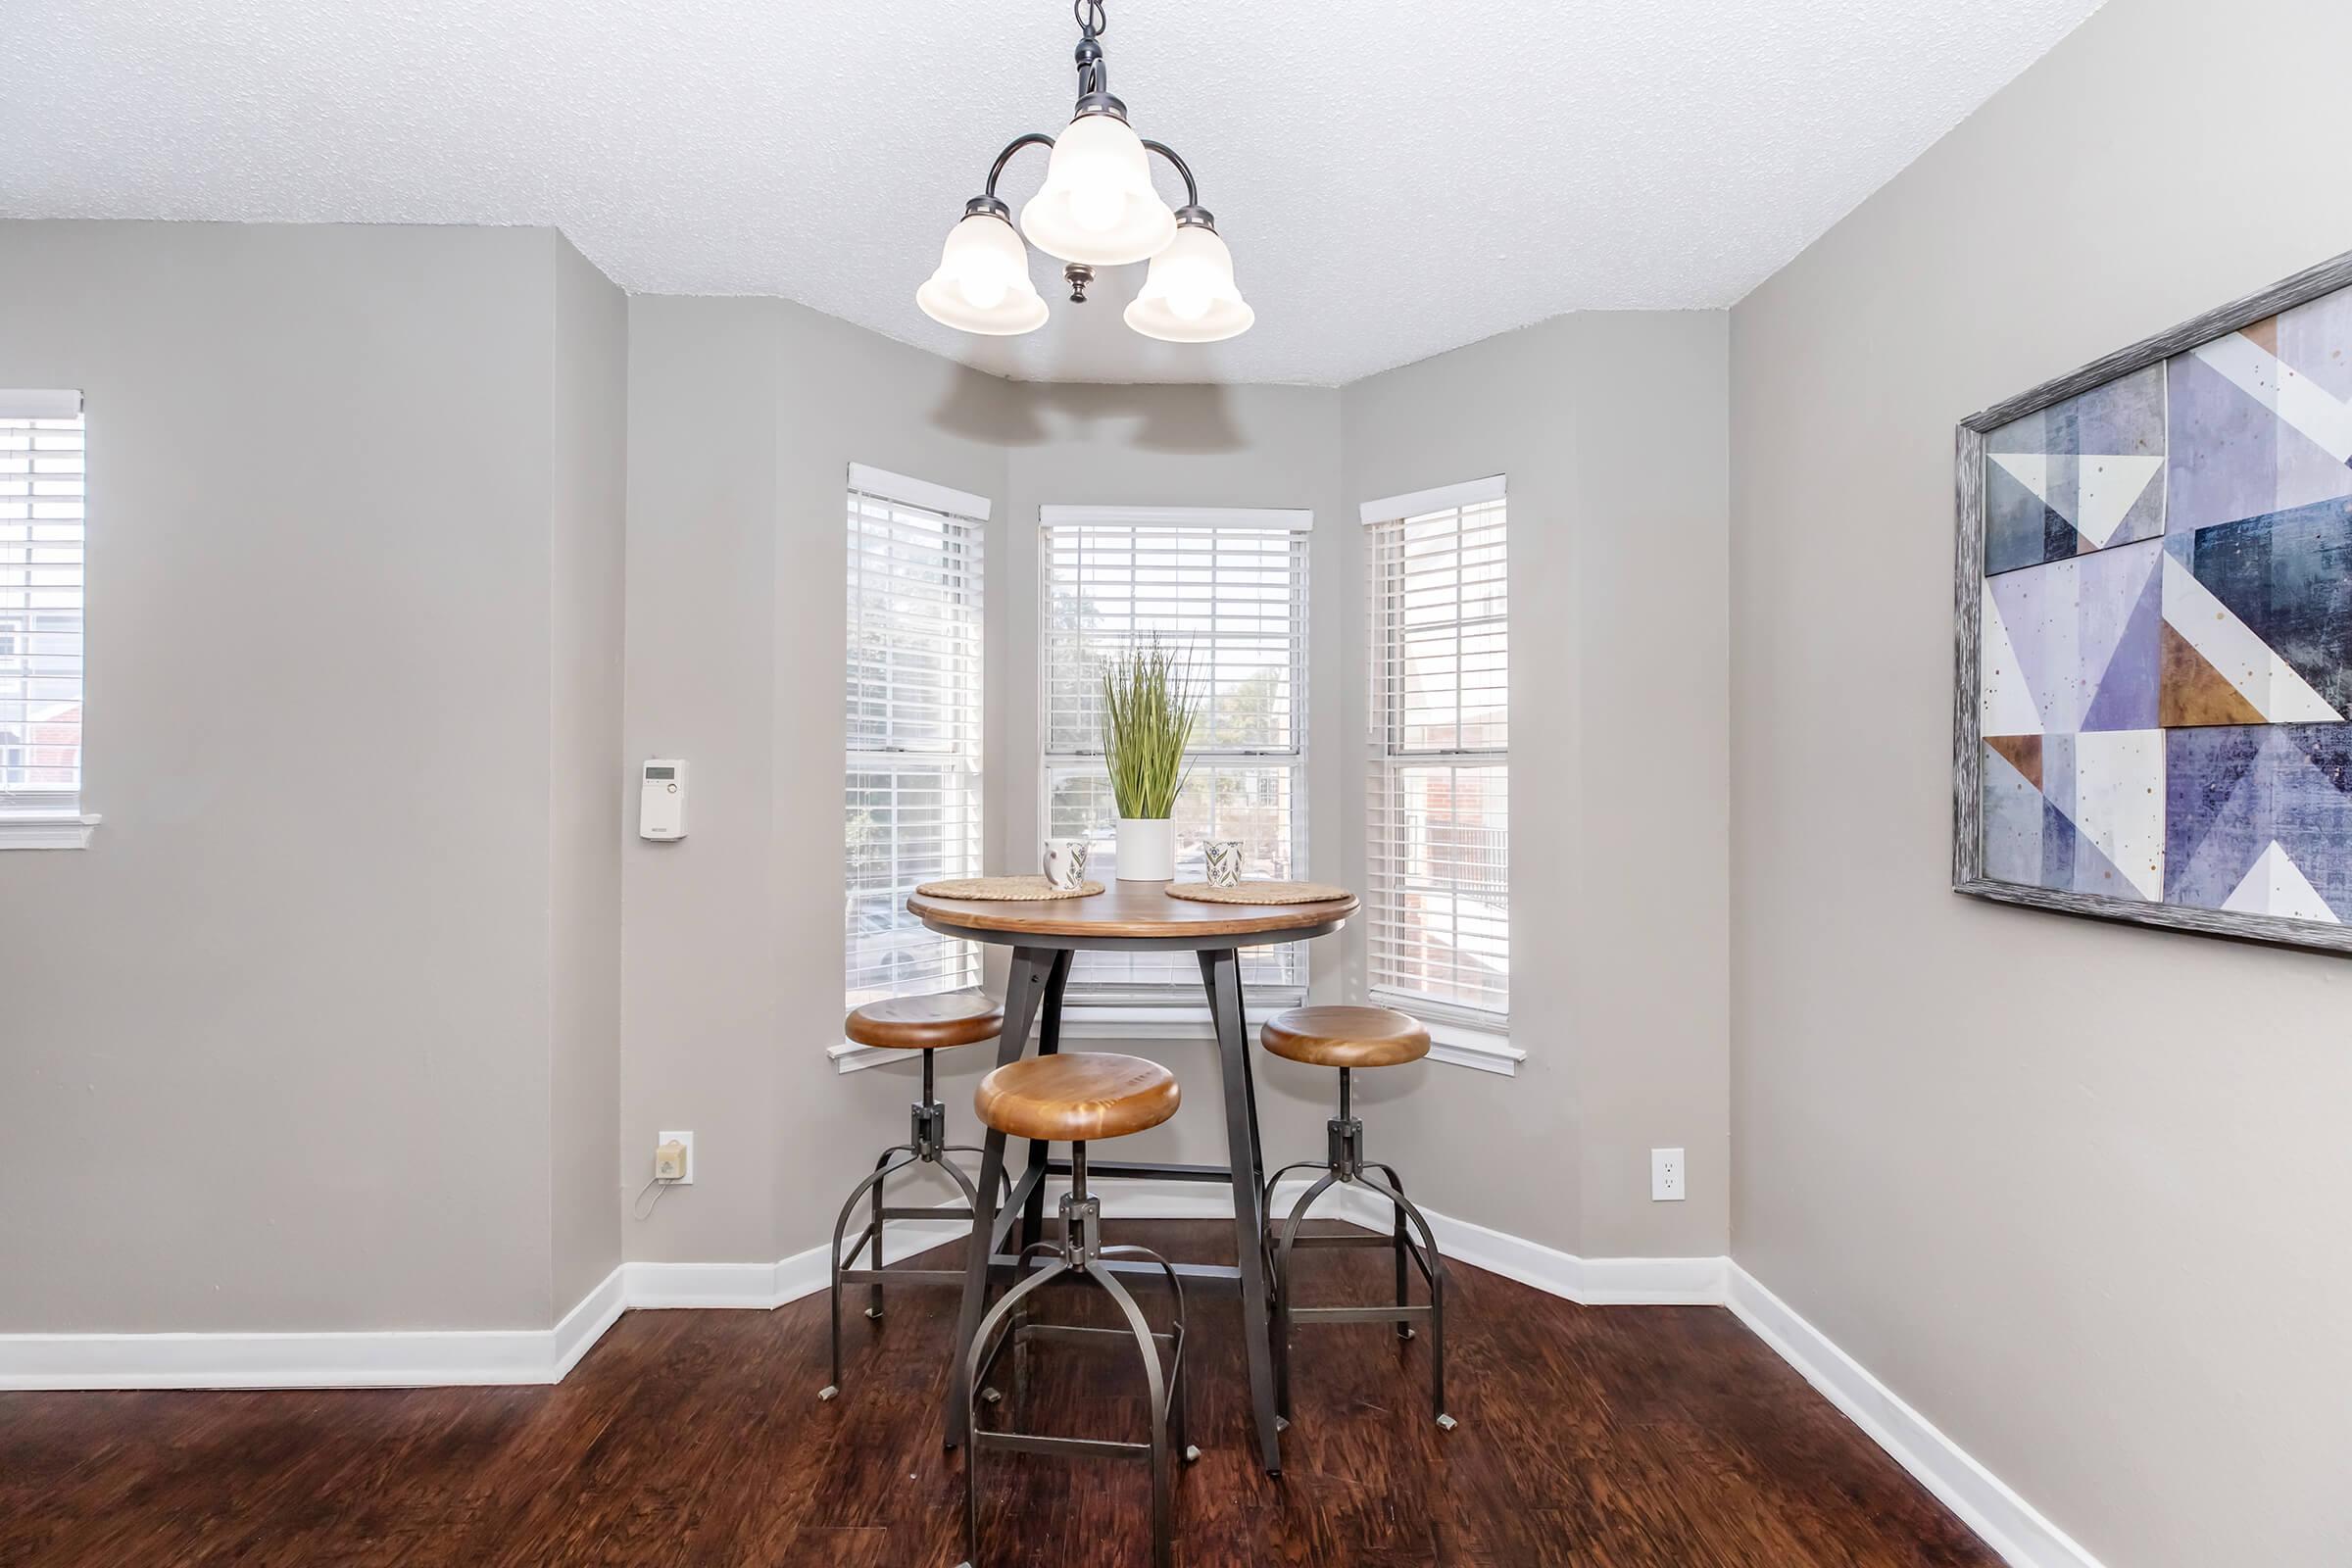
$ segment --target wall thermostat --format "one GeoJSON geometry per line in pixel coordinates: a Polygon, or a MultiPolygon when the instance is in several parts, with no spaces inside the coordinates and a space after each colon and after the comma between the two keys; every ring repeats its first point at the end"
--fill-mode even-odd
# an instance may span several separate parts
{"type": "Polygon", "coordinates": [[[687,765],[682,760],[646,760],[642,767],[640,838],[657,841],[672,841],[684,838],[687,765]]]}

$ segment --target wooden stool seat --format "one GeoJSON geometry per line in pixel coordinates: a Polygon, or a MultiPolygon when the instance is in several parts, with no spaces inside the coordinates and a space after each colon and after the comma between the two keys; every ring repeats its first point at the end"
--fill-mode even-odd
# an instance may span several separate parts
{"type": "Polygon", "coordinates": [[[1284,1010],[1262,1025],[1261,1044],[1271,1054],[1305,1064],[1344,1068],[1376,1067],[1401,1064],[1425,1057],[1431,1046],[1427,1027],[1404,1013],[1390,1008],[1362,1005],[1310,1005],[1284,1010]]]}
{"type": "Polygon", "coordinates": [[[995,1068],[979,1085],[975,1098],[976,1114],[993,1130],[1035,1141],[1078,1143],[1125,1135],[1159,1125],[1175,1113],[1181,1101],[1175,1074],[1155,1062],[1124,1054],[1073,1053],[1035,1056],[995,1068]]]}
{"type": "Polygon", "coordinates": [[[932,1050],[963,1046],[998,1037],[1003,1027],[1003,1008],[979,992],[956,992],[933,995],[892,998],[862,1004],[849,1013],[844,1024],[844,1037],[860,1046],[898,1050],[932,1050]]]}

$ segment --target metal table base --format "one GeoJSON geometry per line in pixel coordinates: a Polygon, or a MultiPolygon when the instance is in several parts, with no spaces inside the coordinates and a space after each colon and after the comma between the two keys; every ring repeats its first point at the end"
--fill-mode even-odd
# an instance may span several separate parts
{"type": "MultiPolygon", "coordinates": [[[[1174,1265],[1188,1288],[1241,1299],[1252,1413],[1261,1462],[1268,1474],[1280,1474],[1281,1460],[1269,1294],[1264,1253],[1263,1164],[1237,947],[1197,949],[1216,1035],[1230,1160],[1223,1166],[1127,1162],[1089,1158],[1092,1174],[1222,1183],[1233,1191],[1237,1263],[1174,1265]]],[[[990,1245],[968,1249],[947,1434],[950,1447],[966,1441],[969,1397],[964,1364],[995,1279],[1012,1277],[1019,1250],[1042,1236],[1047,1178],[1069,1171],[1069,1161],[1053,1157],[1046,1143],[1029,1141],[1024,1167],[1004,1200],[999,1200],[1006,1165],[1006,1134],[992,1130],[985,1143],[976,1232],[985,1224],[990,1245]],[[1019,1245],[1007,1249],[1016,1224],[1021,1228],[1019,1245]]],[[[1058,1052],[1063,997],[1074,948],[1093,944],[1050,940],[1050,945],[1014,947],[997,1060],[1003,1066],[1021,1057],[1034,1025],[1039,1027],[1040,1054],[1058,1052]]],[[[1156,1264],[1105,1259],[1118,1272],[1159,1272],[1156,1264]]]]}

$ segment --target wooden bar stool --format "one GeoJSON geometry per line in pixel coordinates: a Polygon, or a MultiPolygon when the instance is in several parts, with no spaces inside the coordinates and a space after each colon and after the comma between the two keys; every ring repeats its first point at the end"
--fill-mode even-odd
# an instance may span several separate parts
{"type": "Polygon", "coordinates": [[[979,1207],[974,1183],[947,1154],[981,1154],[979,1148],[948,1145],[945,1105],[936,1101],[933,1053],[996,1038],[1003,1028],[1003,1009],[980,993],[958,992],[927,996],[893,998],[863,1004],[847,1014],[844,1036],[861,1047],[921,1051],[921,1099],[910,1107],[910,1139],[882,1152],[871,1174],[858,1184],[841,1209],[833,1234],[831,1279],[831,1382],[819,1392],[821,1400],[835,1398],[842,1381],[842,1295],[845,1284],[867,1284],[870,1290],[868,1320],[882,1318],[884,1283],[961,1286],[963,1270],[885,1267],[883,1235],[886,1219],[963,1219],[979,1207]],[[925,1162],[940,1167],[963,1193],[968,1206],[963,1210],[885,1205],[884,1185],[890,1177],[925,1162]],[[871,1215],[845,1258],[842,1247],[846,1226],[862,1199],[870,1201],[871,1215]],[[869,1267],[854,1266],[870,1247],[869,1267]]]}
{"type": "MultiPolygon", "coordinates": [[[[1025,1247],[1019,1255],[1017,1282],[985,1315],[965,1348],[967,1568],[979,1563],[978,1476],[982,1451],[996,1450],[1145,1458],[1152,1475],[1152,1544],[1154,1568],[1170,1568],[1171,1451],[1189,1462],[1199,1455],[1184,1437],[1184,1303],[1178,1276],[1166,1259],[1144,1247],[1101,1245],[1100,1202],[1087,1189],[1087,1142],[1143,1131],[1168,1120],[1180,1103],[1179,1085],[1167,1068],[1138,1057],[1104,1054],[1056,1054],[998,1066],[980,1084],[974,1105],[989,1131],[988,1157],[1000,1164],[1006,1137],[1071,1145],[1071,1186],[1059,1202],[1063,1238],[1025,1247]],[[984,1381],[1002,1349],[1033,1338],[1078,1339],[1097,1336],[1131,1337],[1141,1353],[1148,1385],[1151,1431],[1148,1444],[983,1430],[977,1422],[978,1401],[998,1402],[984,1381]],[[1090,1281],[1109,1296],[1128,1326],[1108,1329],[1030,1322],[1026,1302],[1043,1287],[1057,1280],[1090,1281]],[[1119,1274],[1156,1270],[1166,1281],[1174,1307],[1169,1333],[1154,1334],[1119,1274]],[[1039,1272],[1028,1272],[1031,1257],[1054,1251],[1060,1256],[1039,1272]]],[[[996,1194],[976,1201],[971,1246],[986,1247],[994,1233],[996,1194]]]]}
{"type": "Polygon", "coordinates": [[[1291,1411],[1289,1360],[1294,1322],[1395,1322],[1399,1339],[1412,1340],[1414,1322],[1426,1318],[1431,1326],[1433,1414],[1440,1429],[1450,1431],[1458,1423],[1446,1411],[1444,1307],[1446,1269],[1427,1221],[1404,1195],[1403,1183],[1392,1166],[1363,1159],[1363,1125],[1351,1112],[1351,1071],[1406,1063],[1427,1055],[1431,1040],[1425,1027],[1400,1011],[1373,1006],[1324,1005],[1286,1009],[1261,1026],[1261,1044],[1271,1054],[1302,1063],[1338,1068],[1338,1114],[1328,1122],[1327,1160],[1296,1162],[1277,1171],[1265,1187],[1268,1214],[1275,1184],[1292,1171],[1321,1167],[1326,1172],[1304,1192],[1277,1232],[1269,1225],[1268,1238],[1276,1311],[1275,1338],[1278,1404],[1286,1423],[1291,1411]],[[1296,1247],[1391,1247],[1396,1254],[1396,1305],[1296,1306],[1290,1277],[1290,1255],[1296,1247]],[[1393,1237],[1353,1235],[1301,1238],[1297,1234],[1311,1205],[1335,1184],[1361,1185],[1390,1202],[1395,1216],[1393,1237]],[[1423,1305],[1409,1304],[1407,1257],[1426,1280],[1429,1300],[1423,1305]]]}

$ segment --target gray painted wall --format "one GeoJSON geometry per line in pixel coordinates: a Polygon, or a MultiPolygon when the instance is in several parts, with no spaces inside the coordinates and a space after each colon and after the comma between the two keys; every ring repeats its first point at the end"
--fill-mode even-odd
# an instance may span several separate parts
{"type": "MultiPolygon", "coordinates": [[[[694,826],[683,844],[627,846],[622,1173],[642,1185],[660,1127],[696,1128],[699,1181],[627,1225],[630,1257],[765,1262],[818,1243],[852,1173],[903,1128],[913,1063],[837,1077],[824,1056],[840,1015],[838,867],[842,492],[848,461],[863,461],[990,496],[988,773],[994,868],[1026,869],[1037,839],[1037,509],[1054,503],[1305,507],[1318,514],[1310,552],[1310,873],[1352,883],[1362,878],[1363,569],[1358,499],[1501,470],[1512,474],[1521,650],[1519,864],[1575,866],[1551,898],[1524,893],[1518,915],[1521,1039],[1534,1057],[1519,1082],[1433,1064],[1367,1085],[1384,1145],[1444,1209],[1588,1253],[1719,1254],[1727,1245],[1726,318],[1721,315],[1586,317],[1508,336],[1348,389],[1052,386],[996,381],[777,301],[637,298],[631,302],[628,753],[687,756],[695,767],[694,826]],[[1647,1149],[1672,1143],[1690,1151],[1691,1200],[1650,1203],[1647,1149]],[[1594,721],[1645,735],[1640,766],[1577,737],[1594,721]],[[1566,1157],[1569,1177],[1504,1187],[1489,1179],[1541,1157],[1566,1157]],[[1683,719],[1655,738],[1658,692],[1683,719]]],[[[1204,1038],[1099,1043],[1166,1059],[1197,1092],[1173,1123],[1135,1141],[1137,1156],[1213,1159],[1223,1152],[1204,1038]]],[[[1261,1075],[1268,1139],[1282,1152],[1319,1149],[1330,1076],[1271,1062],[1261,1075]]],[[[1360,932],[1311,952],[1315,994],[1347,995],[1360,963],[1360,932]]],[[[943,1057],[943,1096],[963,1127],[985,1051],[943,1057]]]]}
{"type": "MultiPolygon", "coordinates": [[[[1360,502],[1500,472],[1508,476],[1512,651],[1513,1041],[1530,1054],[1514,1080],[1430,1063],[1396,1074],[1375,1093],[1411,1097],[1395,1108],[1397,1162],[1437,1209],[1587,1256],[1718,1255],[1726,1249],[1730,1178],[1727,1133],[1728,969],[1727,319],[1721,313],[1599,313],[1558,318],[1364,380],[1345,389],[1346,486],[1350,514],[1360,502]],[[1648,1196],[1651,1147],[1686,1149],[1689,1199],[1657,1204],[1648,1196]]],[[[1361,876],[1360,809],[1348,841],[1361,876]]],[[[1340,590],[1362,582],[1359,561],[1340,590]]]]}
{"type": "Polygon", "coordinates": [[[1734,1254],[1749,1270],[2109,1565],[2339,1564],[2352,1559],[2343,1467],[2352,1447],[2352,1348],[2341,1329],[2352,1278],[2342,1242],[2352,1190],[2342,1120],[2352,1097],[2352,967],[2336,956],[2248,948],[1960,900],[1947,889],[1952,423],[1967,413],[2352,246],[2352,201],[2331,170],[2343,147],[2342,62],[2352,55],[2352,11],[2331,0],[2265,0],[2220,12],[2195,0],[2116,0],[1734,312],[1735,982],[1734,1254]]]}
{"type": "MultiPolygon", "coordinates": [[[[631,301],[628,755],[684,755],[696,770],[689,839],[626,847],[622,1175],[632,1191],[646,1179],[656,1130],[691,1126],[698,1133],[698,1184],[663,1194],[649,1217],[625,1222],[632,1258],[765,1262],[820,1243],[852,1173],[902,1133],[915,1087],[913,1062],[839,1076],[823,1053],[838,1040],[842,986],[839,915],[843,485],[857,460],[991,497],[986,585],[990,658],[986,735],[992,863],[1025,866],[1035,852],[1037,507],[1053,501],[1307,507],[1319,513],[1318,574],[1342,573],[1337,613],[1349,616],[1360,569],[1326,558],[1349,544],[1340,514],[1338,393],[1288,388],[1056,387],[1001,382],[782,302],[639,297],[631,301]],[[770,712],[769,734],[744,715],[770,712]]],[[[1335,811],[1355,760],[1348,720],[1356,668],[1317,601],[1313,809],[1335,811]]],[[[1330,1085],[1274,1074],[1265,1116],[1295,1144],[1317,1137],[1330,1085]]],[[[1199,1092],[1193,1107],[1135,1151],[1214,1159],[1224,1146],[1211,1098],[1199,1092]]],[[[971,1090],[990,1058],[980,1050],[941,1057],[941,1095],[967,1135],[971,1090]]],[[[1213,1085],[1213,1059],[1204,1041],[1120,1042],[1213,1085]]],[[[1341,849],[1340,834],[1318,825],[1317,856],[1341,849]]]]}
{"type": "MultiPolygon", "coordinates": [[[[688,838],[661,846],[630,837],[624,851],[621,1172],[631,1193],[649,1177],[656,1131],[688,1127],[698,1134],[696,1185],[664,1192],[648,1218],[624,1221],[631,1258],[764,1263],[820,1242],[854,1171],[905,1132],[913,1063],[838,1076],[824,1051],[840,1040],[843,983],[841,916],[845,480],[855,460],[1004,500],[1003,383],[785,301],[638,297],[630,302],[627,756],[683,756],[694,769],[688,838]]],[[[992,534],[987,592],[1001,585],[992,534]]]]}
{"type": "Polygon", "coordinates": [[[603,1279],[622,1256],[611,1154],[619,1136],[621,866],[623,812],[637,805],[621,764],[627,357],[627,299],[560,235],[552,235],[555,252],[549,403],[552,413],[551,527],[550,1010],[550,1093],[553,1309],[560,1316],[603,1279]]]}
{"type": "MultiPolygon", "coordinates": [[[[612,1266],[612,1227],[582,1218],[595,1200],[551,1147],[551,1120],[596,1099],[559,1086],[549,1044],[557,1032],[583,1079],[613,1035],[612,1009],[584,1000],[556,1019],[553,901],[612,905],[591,862],[614,853],[568,806],[550,836],[558,754],[592,755],[611,654],[581,657],[555,699],[558,625],[574,651],[611,641],[611,476],[567,476],[551,387],[561,358],[611,363],[616,291],[576,274],[559,310],[565,247],[546,230],[16,221],[0,225],[0,353],[10,384],[83,388],[90,427],[88,808],[107,817],[89,851],[0,854],[1,1143],[11,1185],[0,1214],[0,1332],[544,1327],[557,1311],[555,1284],[612,1266]],[[576,515],[597,541],[557,559],[576,515]]],[[[611,431],[611,398],[576,426],[611,431]]]]}

